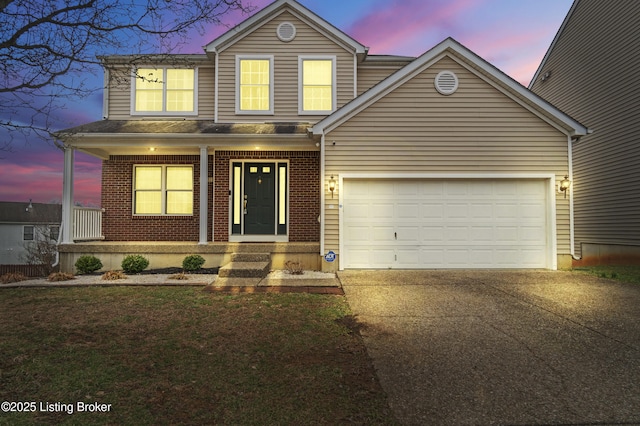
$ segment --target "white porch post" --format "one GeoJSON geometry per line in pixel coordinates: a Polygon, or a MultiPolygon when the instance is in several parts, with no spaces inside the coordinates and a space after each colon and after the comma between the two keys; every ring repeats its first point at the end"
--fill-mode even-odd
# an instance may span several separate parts
{"type": "Polygon", "coordinates": [[[75,150],[71,147],[65,145],[64,152],[63,185],[62,202],[62,243],[67,244],[73,243],[73,205],[74,193],[73,177],[74,165],[74,154],[75,150]]]}
{"type": "Polygon", "coordinates": [[[208,148],[205,146],[200,146],[200,207],[199,232],[199,244],[207,244],[208,240],[207,230],[208,218],[208,187],[209,183],[208,178],[208,148]]]}

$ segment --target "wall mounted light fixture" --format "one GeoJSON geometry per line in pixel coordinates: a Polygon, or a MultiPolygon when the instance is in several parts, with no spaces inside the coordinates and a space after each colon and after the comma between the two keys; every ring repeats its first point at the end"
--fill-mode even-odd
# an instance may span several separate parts
{"type": "Polygon", "coordinates": [[[329,185],[328,188],[332,195],[332,199],[336,188],[336,180],[335,180],[333,175],[332,175],[329,181],[329,185]]]}
{"type": "Polygon", "coordinates": [[[571,182],[568,175],[566,175],[559,185],[559,191],[564,193],[564,198],[566,198],[567,193],[571,185],[571,182]]]}

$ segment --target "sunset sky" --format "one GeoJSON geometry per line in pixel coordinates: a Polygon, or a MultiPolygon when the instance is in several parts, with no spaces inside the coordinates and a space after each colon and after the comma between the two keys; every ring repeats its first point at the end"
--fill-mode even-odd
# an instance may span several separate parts
{"type": "MultiPolygon", "coordinates": [[[[369,47],[369,54],[386,54],[418,56],[448,37],[452,37],[522,84],[527,86],[572,4],[572,0],[298,0],[305,6],[361,43],[369,47]]],[[[22,140],[15,140],[13,148],[14,152],[0,152],[0,201],[60,202],[62,195],[63,154],[59,150],[39,139],[35,138],[26,143],[22,140]]],[[[85,205],[100,206],[101,160],[77,152],[75,167],[75,201],[85,205]]],[[[99,89],[94,96],[77,103],[61,106],[58,114],[62,128],[99,120],[102,116],[102,93],[99,89]]],[[[228,29],[224,27],[210,28],[206,35],[194,34],[190,48],[180,53],[202,53],[202,47],[228,29]]],[[[227,15],[223,21],[232,26],[244,20],[247,16],[227,15]]],[[[251,0],[252,4],[260,8],[270,4],[272,0],[251,0]]],[[[102,87],[102,76],[99,69],[94,79],[96,90],[102,87]]],[[[0,138],[6,138],[5,134],[0,133],[0,138]]],[[[101,53],[97,47],[96,55],[101,53]]]]}

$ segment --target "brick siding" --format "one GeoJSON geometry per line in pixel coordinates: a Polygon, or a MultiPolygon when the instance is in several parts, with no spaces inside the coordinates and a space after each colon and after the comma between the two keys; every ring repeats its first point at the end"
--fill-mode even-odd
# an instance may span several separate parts
{"type": "MultiPolygon", "coordinates": [[[[112,156],[109,160],[103,161],[102,174],[102,206],[105,210],[103,217],[103,231],[106,241],[199,241],[199,220],[200,156],[183,155],[182,156],[112,156]],[[192,216],[133,216],[133,165],[152,165],[150,164],[168,165],[193,165],[194,171],[194,200],[192,216]]],[[[213,157],[209,155],[209,166],[210,174],[213,167],[213,157]]],[[[208,224],[212,219],[212,212],[209,208],[208,224]]],[[[213,190],[209,189],[209,196],[211,200],[213,190]]],[[[209,225],[209,236],[212,230],[209,225]]]]}
{"type": "MultiPolygon", "coordinates": [[[[196,155],[177,155],[175,156],[113,156],[103,162],[102,173],[102,206],[105,210],[103,217],[103,233],[107,241],[199,241],[199,219],[200,157],[196,155]],[[194,166],[194,203],[192,216],[133,216],[133,166],[148,164],[172,165],[186,164],[194,166]]],[[[215,170],[215,185],[209,186],[209,200],[213,203],[215,186],[215,198],[214,207],[208,209],[208,237],[212,235],[212,226],[215,226],[215,241],[228,241],[229,227],[229,166],[231,160],[255,159],[260,160],[289,160],[290,188],[289,201],[290,210],[289,242],[318,242],[320,237],[318,218],[320,213],[319,182],[319,152],[243,151],[216,151],[214,167],[214,155],[209,155],[209,168],[210,177],[215,170]],[[215,224],[212,223],[215,209],[215,224]]]]}
{"type": "Polygon", "coordinates": [[[230,162],[237,160],[289,160],[289,242],[317,242],[320,238],[320,225],[318,221],[320,213],[320,190],[319,186],[320,172],[319,152],[313,151],[216,151],[215,156],[215,241],[228,241],[229,227],[229,218],[230,162]]]}

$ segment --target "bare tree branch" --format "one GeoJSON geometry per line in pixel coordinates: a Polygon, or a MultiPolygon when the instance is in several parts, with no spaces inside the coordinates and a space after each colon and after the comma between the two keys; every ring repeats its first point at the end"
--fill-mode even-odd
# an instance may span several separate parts
{"type": "MultiPolygon", "coordinates": [[[[65,101],[74,101],[90,95],[95,89],[86,84],[88,77],[100,72],[98,55],[128,54],[141,57],[148,53],[170,54],[185,46],[192,30],[203,33],[208,26],[221,24],[222,17],[233,11],[248,13],[254,9],[247,0],[0,0],[0,129],[14,136],[31,132],[49,137],[53,131],[54,111],[64,106],[65,101]]],[[[10,151],[11,141],[0,141],[0,151],[10,151]]]]}

